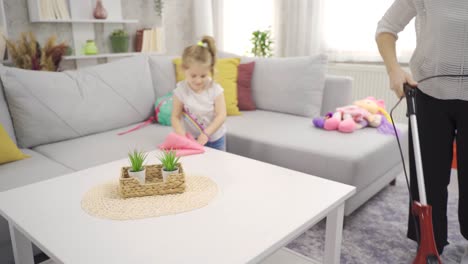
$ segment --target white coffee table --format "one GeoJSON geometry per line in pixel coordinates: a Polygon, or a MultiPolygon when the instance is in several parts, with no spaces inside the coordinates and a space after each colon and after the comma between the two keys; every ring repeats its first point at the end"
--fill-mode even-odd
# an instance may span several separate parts
{"type": "MultiPolygon", "coordinates": [[[[354,187],[216,150],[207,149],[205,154],[181,158],[187,174],[208,176],[218,184],[219,194],[207,207],[176,215],[128,221],[116,221],[101,219],[90,216],[81,209],[80,202],[84,194],[95,185],[118,178],[120,168],[127,165],[126,159],[113,162],[38,183],[0,193],[0,213],[9,221],[16,262],[23,264],[33,264],[31,240],[51,258],[50,263],[84,264],[123,263],[216,263],[310,263],[310,260],[282,247],[287,244],[322,219],[327,217],[324,263],[339,263],[342,232],[344,201],[355,193],[354,187]]],[[[158,150],[150,153],[150,163],[156,163],[158,150]]]]}

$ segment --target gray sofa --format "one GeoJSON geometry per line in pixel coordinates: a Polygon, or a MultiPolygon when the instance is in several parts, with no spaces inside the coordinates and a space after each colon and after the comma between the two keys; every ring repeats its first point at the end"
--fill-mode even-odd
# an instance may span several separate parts
{"type": "MultiPolygon", "coordinates": [[[[0,92],[0,121],[12,138],[30,158],[0,165],[0,192],[126,157],[129,150],[136,147],[145,150],[153,150],[172,129],[155,123],[123,136],[116,135],[146,119],[152,113],[155,97],[163,95],[175,87],[175,74],[170,57],[141,55],[107,64],[64,73],[33,72],[1,67],[2,86],[0,92]]],[[[278,59],[271,66],[269,60],[259,60],[254,73],[252,84],[253,93],[259,109],[255,111],[245,112],[240,116],[230,116],[227,120],[227,151],[233,153],[355,186],[358,192],[345,205],[347,216],[395,178],[401,171],[401,164],[397,146],[393,137],[380,134],[374,129],[363,129],[347,135],[317,129],[312,126],[311,117],[350,103],[352,83],[350,78],[325,75],[325,67],[318,67],[316,62],[323,63],[323,58],[302,61],[293,58],[285,61],[278,59]],[[313,103],[303,102],[306,106],[277,104],[272,97],[265,98],[265,92],[275,93],[274,89],[264,91],[268,82],[277,82],[275,70],[292,72],[283,77],[292,87],[281,87],[273,97],[282,98],[285,90],[291,104],[298,104],[297,100],[312,98],[313,103]],[[318,83],[306,78],[300,85],[293,82],[298,78],[295,74],[313,76],[318,83]],[[303,86],[314,90],[313,94],[302,95],[303,91],[287,91],[303,86]]],[[[0,263],[12,263],[11,244],[6,220],[0,216],[0,263]]],[[[406,146],[407,130],[405,125],[399,125],[406,146]]]]}

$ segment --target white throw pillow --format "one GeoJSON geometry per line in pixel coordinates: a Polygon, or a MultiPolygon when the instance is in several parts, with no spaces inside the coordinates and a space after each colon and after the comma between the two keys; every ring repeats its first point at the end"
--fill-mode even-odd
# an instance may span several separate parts
{"type": "Polygon", "coordinates": [[[149,62],[153,84],[157,98],[161,97],[165,95],[176,88],[176,78],[174,65],[172,60],[177,56],[149,56],[149,62]]]}
{"type": "Polygon", "coordinates": [[[7,100],[11,114],[18,144],[25,148],[74,138],[118,128],[139,122],[149,117],[152,112],[155,98],[147,56],[135,56],[114,62],[72,71],[58,72],[41,72],[9,68],[1,74],[7,100]]]}
{"type": "MultiPolygon", "coordinates": [[[[4,93],[3,84],[2,85],[0,81],[0,123],[4,128],[14,143],[17,144],[16,139],[8,107],[4,97],[4,93]]],[[[0,65],[0,76],[2,71],[3,73],[6,69],[7,68],[2,65],[0,65]]]]}
{"type": "Polygon", "coordinates": [[[274,58],[259,58],[255,59],[255,68],[252,79],[252,89],[254,100],[258,109],[287,113],[301,116],[310,117],[316,116],[320,114],[324,86],[327,61],[327,56],[323,55],[316,55],[318,56],[304,57],[274,58]]]}

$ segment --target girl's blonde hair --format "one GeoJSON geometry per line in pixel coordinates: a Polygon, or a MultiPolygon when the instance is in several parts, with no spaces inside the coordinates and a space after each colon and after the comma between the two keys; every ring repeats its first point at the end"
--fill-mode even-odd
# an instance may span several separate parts
{"type": "Polygon", "coordinates": [[[198,43],[194,45],[185,48],[182,57],[182,66],[186,69],[190,64],[195,63],[199,63],[205,65],[210,66],[210,71],[213,77],[214,75],[214,69],[216,61],[216,50],[215,41],[213,37],[209,36],[203,36],[202,40],[198,43]]]}

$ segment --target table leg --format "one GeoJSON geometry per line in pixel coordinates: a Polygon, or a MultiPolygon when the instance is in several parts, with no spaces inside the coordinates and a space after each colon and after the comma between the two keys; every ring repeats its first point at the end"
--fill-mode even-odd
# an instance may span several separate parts
{"type": "Polygon", "coordinates": [[[34,259],[32,245],[31,241],[20,231],[11,223],[9,223],[10,234],[11,238],[14,256],[15,262],[17,264],[34,264],[34,259]]]}
{"type": "Polygon", "coordinates": [[[329,213],[326,220],[326,228],[325,247],[324,258],[323,262],[329,264],[336,264],[340,263],[340,255],[342,238],[342,234],[344,213],[344,204],[339,205],[339,206],[329,213]]]}

